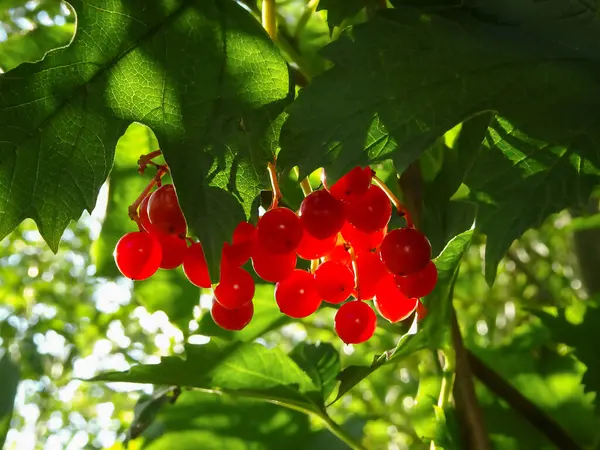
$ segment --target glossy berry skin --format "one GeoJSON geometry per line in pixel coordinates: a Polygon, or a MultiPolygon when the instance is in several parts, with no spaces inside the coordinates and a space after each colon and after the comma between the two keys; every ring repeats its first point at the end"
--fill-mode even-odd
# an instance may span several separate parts
{"type": "Polygon", "coordinates": [[[255,291],[255,284],[251,275],[246,271],[238,267],[230,267],[221,272],[221,279],[214,291],[216,301],[222,306],[227,309],[237,309],[252,301],[255,291]]]}
{"type": "Polygon", "coordinates": [[[319,190],[311,193],[304,199],[300,206],[299,215],[305,231],[318,239],[326,239],[335,236],[342,228],[345,222],[345,211],[344,204],[340,201],[336,199],[326,190],[319,190]]]}
{"type": "Polygon", "coordinates": [[[419,231],[413,228],[401,228],[390,231],[384,238],[380,247],[382,260],[390,272],[397,275],[409,275],[420,271],[430,262],[431,256],[431,246],[427,238],[419,231]]]}
{"type": "Polygon", "coordinates": [[[346,222],[341,232],[344,240],[350,244],[356,253],[373,250],[378,248],[387,232],[387,226],[381,229],[371,233],[367,233],[359,230],[348,222],[346,222]]]}
{"type": "Polygon", "coordinates": [[[415,297],[420,298],[430,294],[433,290],[437,282],[438,276],[437,270],[435,264],[430,260],[427,265],[420,271],[404,276],[395,275],[396,283],[403,293],[409,297],[415,297]]]}
{"type": "Polygon", "coordinates": [[[247,222],[241,222],[236,228],[233,233],[232,239],[232,243],[224,243],[222,251],[222,262],[230,266],[242,267],[251,257],[254,240],[256,233],[256,228],[251,224],[247,222]]]}
{"type": "Polygon", "coordinates": [[[366,302],[356,301],[350,301],[342,305],[335,315],[334,327],[336,332],[342,341],[347,344],[357,344],[365,342],[371,338],[375,331],[377,318],[375,313],[371,307],[366,302]]]}
{"type": "Polygon", "coordinates": [[[119,270],[124,276],[133,280],[143,280],[148,278],[154,274],[158,269],[162,258],[162,251],[160,243],[156,237],[144,231],[126,233],[117,243],[114,252],[114,256],[115,262],[119,270]]]}
{"type": "Polygon", "coordinates": [[[381,279],[377,285],[375,299],[374,303],[381,316],[393,323],[403,320],[410,316],[417,306],[418,298],[410,298],[405,295],[396,284],[393,275],[389,274],[381,279]]]}
{"type": "Polygon", "coordinates": [[[292,252],[280,254],[274,254],[267,252],[259,245],[254,245],[252,253],[252,264],[255,272],[260,278],[268,282],[275,283],[287,277],[293,272],[296,267],[297,261],[296,253],[292,251],[292,252]]]}
{"type": "Polygon", "coordinates": [[[301,240],[296,252],[300,258],[308,260],[318,259],[324,257],[333,251],[336,245],[338,239],[337,235],[335,235],[325,239],[317,239],[307,232],[304,232],[301,240]]]}
{"type": "Polygon", "coordinates": [[[191,283],[198,287],[205,288],[211,288],[211,282],[207,264],[201,243],[197,242],[188,247],[184,256],[183,265],[183,272],[191,283]]]}
{"type": "Polygon", "coordinates": [[[351,266],[352,260],[350,252],[346,244],[343,240],[338,240],[337,244],[331,252],[324,256],[324,261],[336,261],[340,262],[345,265],[351,266]]]}
{"type": "Polygon", "coordinates": [[[316,283],[312,274],[302,270],[294,270],[288,277],[276,284],[275,291],[275,299],[281,312],[290,317],[299,319],[307,317],[317,311],[322,301],[317,289],[316,283]]]}
{"type": "Polygon", "coordinates": [[[293,252],[296,250],[301,240],[303,232],[303,226],[298,216],[288,208],[279,207],[268,211],[258,220],[256,242],[268,252],[277,254],[293,252]]]}
{"type": "Polygon", "coordinates": [[[346,207],[347,221],[359,230],[368,233],[373,233],[385,227],[388,223],[391,217],[392,207],[389,199],[383,190],[377,186],[371,185],[366,193],[350,203],[346,207]]]}
{"type": "Polygon", "coordinates": [[[328,261],[321,264],[314,273],[314,276],[319,294],[324,301],[334,304],[339,304],[346,300],[353,292],[355,282],[353,273],[349,266],[337,261],[328,261]]]}
{"type": "Polygon", "coordinates": [[[187,228],[186,221],[179,204],[175,190],[172,184],[166,184],[157,189],[149,198],[147,209],[149,219],[152,225],[162,232],[169,234],[185,235],[187,228]]]}
{"type": "Polygon", "coordinates": [[[321,178],[323,184],[333,197],[343,202],[350,203],[367,192],[371,184],[373,173],[370,167],[361,168],[357,166],[346,174],[331,186],[328,185],[325,170],[322,171],[321,178]]]}
{"type": "Polygon", "coordinates": [[[375,295],[377,284],[382,277],[389,274],[377,252],[365,252],[358,255],[356,259],[358,273],[357,278],[358,286],[356,294],[357,299],[362,300],[371,300],[375,295]]]}
{"type": "Polygon", "coordinates": [[[183,239],[176,235],[172,235],[158,232],[152,233],[159,241],[162,249],[162,257],[160,267],[162,269],[170,270],[179,267],[182,263],[188,247],[185,239],[183,239]]]}
{"type": "Polygon", "coordinates": [[[146,231],[150,233],[154,233],[159,232],[150,222],[148,215],[148,204],[150,196],[146,196],[140,204],[138,213],[139,217],[139,223],[142,228],[146,231]]]}
{"type": "Polygon", "coordinates": [[[250,322],[253,316],[254,311],[254,307],[252,302],[247,303],[240,308],[232,310],[225,308],[217,302],[214,301],[211,310],[211,316],[216,324],[223,329],[233,331],[239,331],[246,327],[250,322]]]}

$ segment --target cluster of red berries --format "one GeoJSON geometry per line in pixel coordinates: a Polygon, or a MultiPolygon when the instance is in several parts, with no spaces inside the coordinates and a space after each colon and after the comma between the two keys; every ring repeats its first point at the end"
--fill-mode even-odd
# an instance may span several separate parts
{"type": "MultiPolygon", "coordinates": [[[[407,319],[417,308],[418,319],[427,313],[419,299],[432,291],[437,281],[437,270],[431,259],[430,242],[407,220],[408,226],[387,232],[392,210],[389,193],[374,175],[370,168],[356,167],[331,186],[322,172],[323,188],[306,195],[297,213],[285,207],[278,206],[278,186],[274,183],[274,201],[270,209],[260,217],[256,226],[243,221],[236,227],[230,243],[225,243],[222,250],[220,279],[214,290],[215,299],[211,311],[214,323],[227,330],[240,330],[250,323],[253,315],[254,279],[243,267],[250,259],[255,274],[265,281],[275,283],[275,300],[281,312],[293,318],[305,318],[316,312],[324,301],[331,304],[341,304],[335,316],[335,331],[346,344],[358,344],[366,341],[375,333],[377,317],[374,310],[366,301],[371,300],[378,313],[391,323],[407,319]],[[297,257],[312,261],[310,271],[297,269],[297,257]]],[[[117,266],[126,277],[139,280],[151,276],[158,268],[171,269],[182,264],[185,275],[196,287],[211,288],[211,282],[201,243],[197,242],[189,246],[185,236],[187,227],[172,185],[164,185],[142,200],[139,206],[139,223],[141,231],[126,234],[117,244],[115,254],[117,266]]]]}

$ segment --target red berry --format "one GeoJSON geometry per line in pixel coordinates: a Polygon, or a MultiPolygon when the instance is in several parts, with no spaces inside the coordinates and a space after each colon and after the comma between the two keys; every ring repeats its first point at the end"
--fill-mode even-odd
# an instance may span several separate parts
{"type": "Polygon", "coordinates": [[[346,243],[342,239],[338,239],[338,243],[334,248],[329,254],[325,255],[324,260],[327,261],[336,261],[340,262],[345,265],[351,265],[352,261],[350,253],[346,243]]]}
{"type": "Polygon", "coordinates": [[[375,332],[377,319],[374,311],[367,303],[355,300],[346,303],[342,305],[335,315],[335,328],[336,332],[342,341],[347,344],[357,344],[365,342],[371,338],[375,332]]]}
{"type": "Polygon", "coordinates": [[[176,193],[172,184],[166,184],[157,189],[150,197],[148,203],[148,216],[152,225],[164,233],[181,235],[186,233],[187,229],[186,221],[179,205],[176,193]]]}
{"type": "Polygon", "coordinates": [[[240,244],[254,241],[256,229],[253,225],[247,222],[240,222],[236,227],[233,233],[232,238],[232,244],[240,244]]]}
{"type": "Polygon", "coordinates": [[[375,249],[380,245],[387,231],[387,226],[381,229],[371,233],[367,233],[358,229],[349,223],[347,221],[341,231],[344,240],[351,245],[356,253],[359,253],[375,249]]]}
{"type": "Polygon", "coordinates": [[[412,274],[421,270],[430,262],[431,256],[431,246],[425,235],[413,228],[401,228],[390,231],[384,238],[381,245],[381,256],[384,263],[387,267],[389,271],[397,275],[407,275],[412,274]]]}
{"type": "Polygon", "coordinates": [[[303,259],[310,260],[322,258],[332,252],[336,245],[338,238],[337,234],[325,239],[317,239],[307,232],[304,232],[299,245],[296,251],[299,257],[303,259]]]}
{"type": "Polygon", "coordinates": [[[334,304],[339,304],[346,300],[351,294],[354,288],[355,281],[353,273],[349,266],[337,261],[328,261],[321,264],[315,272],[314,276],[319,294],[324,301],[334,304]]]}
{"type": "Polygon", "coordinates": [[[120,271],[124,276],[133,280],[141,280],[146,279],[153,275],[158,269],[162,258],[162,251],[160,243],[156,237],[144,231],[126,233],[117,243],[114,252],[115,263],[120,271]]]}
{"type": "Polygon", "coordinates": [[[253,302],[249,302],[240,308],[236,309],[227,309],[215,301],[212,306],[211,313],[214,322],[220,327],[226,330],[234,331],[238,331],[246,327],[250,322],[253,316],[254,310],[253,302]]]}
{"type": "Polygon", "coordinates": [[[396,275],[395,279],[397,284],[407,297],[415,297],[420,298],[430,294],[433,290],[437,282],[438,275],[436,266],[431,260],[429,263],[420,271],[404,276],[396,275]]]}
{"type": "Polygon", "coordinates": [[[207,264],[201,243],[197,242],[190,246],[186,251],[183,262],[183,269],[184,273],[190,282],[198,287],[207,288],[212,287],[207,264]]]}
{"type": "Polygon", "coordinates": [[[160,265],[160,268],[169,270],[179,267],[182,263],[188,247],[186,241],[178,236],[157,232],[152,234],[159,240],[162,251],[162,257],[160,265]]]}
{"type": "Polygon", "coordinates": [[[150,222],[148,215],[148,204],[150,196],[146,196],[140,204],[138,213],[141,227],[146,231],[150,233],[154,233],[159,232],[150,222]]]}
{"type": "Polygon", "coordinates": [[[325,239],[336,235],[342,228],[345,222],[345,212],[344,205],[341,201],[337,200],[326,190],[319,190],[313,192],[306,197],[301,204],[299,214],[302,223],[306,232],[318,239],[325,239]]]}
{"type": "Polygon", "coordinates": [[[421,321],[422,320],[427,316],[428,312],[427,308],[423,305],[423,303],[419,300],[416,307],[417,321],[421,321]]]}
{"type": "Polygon", "coordinates": [[[375,299],[374,303],[381,316],[393,323],[403,320],[410,316],[417,306],[418,298],[410,298],[405,295],[396,284],[393,275],[388,274],[381,279],[377,285],[375,299]]]}
{"type": "Polygon", "coordinates": [[[365,252],[358,255],[356,259],[357,271],[357,284],[358,286],[356,295],[359,300],[370,300],[375,296],[376,286],[381,278],[389,274],[380,258],[378,252],[365,252]]]}
{"type": "Polygon", "coordinates": [[[293,318],[305,318],[317,311],[322,301],[317,289],[316,283],[312,274],[302,270],[294,270],[288,277],[276,284],[275,291],[275,299],[281,312],[293,318]]]}
{"type": "Polygon", "coordinates": [[[360,168],[362,167],[355,167],[336,182],[332,186],[328,186],[325,170],[322,170],[321,179],[325,187],[331,194],[335,198],[344,202],[351,202],[366,193],[370,186],[373,174],[373,172],[370,167],[360,168]]]}
{"type": "Polygon", "coordinates": [[[240,308],[253,299],[255,291],[255,284],[251,275],[246,271],[238,267],[229,267],[222,272],[220,281],[214,291],[216,301],[225,308],[230,309],[236,309],[240,308]]]}
{"type": "Polygon", "coordinates": [[[346,212],[348,222],[359,230],[368,233],[372,233],[382,229],[387,225],[391,217],[392,207],[389,199],[383,190],[377,186],[371,185],[367,192],[347,205],[346,212]]]}
{"type": "Polygon", "coordinates": [[[258,220],[256,241],[267,251],[271,253],[287,253],[295,251],[299,244],[303,233],[303,226],[298,216],[288,208],[279,207],[268,211],[258,220]]]}
{"type": "Polygon", "coordinates": [[[268,253],[265,249],[258,245],[254,245],[252,253],[252,264],[255,271],[258,276],[265,281],[275,283],[289,276],[295,269],[297,261],[296,253],[292,251],[288,253],[276,254],[268,253]]]}

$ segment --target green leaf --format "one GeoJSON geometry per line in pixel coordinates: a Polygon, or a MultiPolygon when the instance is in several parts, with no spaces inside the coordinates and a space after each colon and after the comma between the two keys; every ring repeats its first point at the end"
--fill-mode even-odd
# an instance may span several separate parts
{"type": "Polygon", "coordinates": [[[308,374],[320,392],[318,398],[319,403],[325,402],[337,384],[337,376],[340,371],[340,361],[338,351],[330,344],[322,344],[318,345],[312,344],[301,343],[295,347],[290,356],[302,370],[308,374]]]}
{"type": "Polygon", "coordinates": [[[139,365],[126,372],[112,372],[99,375],[90,381],[117,381],[195,387],[218,393],[222,392],[281,404],[311,412],[318,412],[320,406],[314,403],[312,393],[320,392],[309,376],[299,368],[297,364],[277,348],[269,349],[254,343],[243,343],[225,344],[214,339],[210,343],[202,346],[186,345],[186,360],[175,357],[164,357],[158,365],[139,365]]]}
{"type": "Polygon", "coordinates": [[[401,337],[395,348],[375,357],[371,366],[347,366],[339,375],[340,387],[336,398],[334,402],[338,400],[361,381],[380,367],[386,364],[394,363],[415,352],[427,348],[437,349],[444,346],[449,335],[453,288],[463,256],[470,246],[473,235],[473,230],[469,230],[453,238],[443,251],[434,261],[438,270],[438,282],[433,292],[423,300],[430,310],[420,329],[414,321],[409,331],[401,337]]]}
{"type": "Polygon", "coordinates": [[[92,210],[100,187],[110,172],[117,140],[131,122],[137,121],[153,128],[170,168],[190,229],[203,241],[212,276],[216,279],[222,243],[229,238],[235,226],[249,214],[251,204],[267,180],[265,166],[275,155],[282,111],[291,93],[287,66],[259,23],[234,1],[116,1],[109,4],[74,0],[72,4],[78,16],[78,30],[71,46],[50,53],[39,63],[22,65],[0,77],[0,152],[3,156],[0,173],[3,194],[0,198],[0,237],[4,237],[26,217],[34,218],[45,241],[56,251],[62,232],[70,221],[79,217],[83,209],[92,210]]]}
{"type": "Polygon", "coordinates": [[[127,434],[127,440],[134,439],[136,438],[152,425],[160,411],[172,400],[170,393],[173,390],[170,388],[164,388],[150,396],[141,396],[134,408],[134,417],[127,434]]]}
{"type": "Polygon", "coordinates": [[[0,389],[0,448],[4,445],[8,431],[10,430],[10,425],[17,389],[20,379],[20,372],[19,368],[11,359],[7,352],[0,359],[0,378],[2,381],[2,386],[0,389]]]}
{"type": "MultiPolygon", "coordinates": [[[[328,46],[325,51],[335,66],[303,89],[289,111],[290,115],[282,131],[279,163],[288,168],[298,163],[303,175],[324,166],[332,178],[337,178],[356,165],[393,158],[400,173],[441,135],[458,124],[483,112],[497,112],[498,121],[490,128],[486,142],[487,150],[470,171],[465,183],[479,207],[478,229],[489,236],[486,251],[486,273],[488,282],[493,282],[497,263],[514,239],[552,213],[576,204],[588,197],[600,174],[600,143],[598,103],[600,99],[600,82],[596,75],[598,60],[590,55],[589,46],[582,41],[581,48],[569,39],[566,45],[546,35],[555,26],[565,34],[581,25],[586,27],[586,40],[600,41],[599,21],[564,20],[560,14],[548,14],[543,30],[522,14],[514,16],[510,27],[476,18],[487,18],[476,9],[458,9],[444,16],[422,13],[402,6],[348,30],[344,37],[328,46]]],[[[594,16],[584,4],[584,18],[594,16]]]]}
{"type": "Polygon", "coordinates": [[[355,16],[367,5],[367,0],[321,0],[318,5],[317,11],[323,10],[327,10],[327,21],[331,31],[336,26],[340,26],[344,20],[355,16]]]}

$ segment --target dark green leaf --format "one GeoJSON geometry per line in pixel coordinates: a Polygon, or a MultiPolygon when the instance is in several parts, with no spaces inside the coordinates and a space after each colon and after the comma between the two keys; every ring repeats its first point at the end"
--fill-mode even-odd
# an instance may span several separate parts
{"type": "Polygon", "coordinates": [[[355,16],[365,7],[369,0],[321,0],[318,5],[317,10],[327,10],[327,22],[331,31],[336,26],[340,26],[344,20],[355,16]]]}
{"type": "Polygon", "coordinates": [[[213,277],[217,278],[221,247],[239,221],[244,219],[266,178],[266,163],[274,158],[281,114],[290,94],[288,68],[258,22],[234,1],[183,1],[90,3],[74,0],[72,4],[77,12],[78,30],[71,46],[50,53],[39,63],[22,65],[0,77],[0,152],[3,156],[0,177],[3,194],[0,198],[0,236],[4,236],[28,216],[35,220],[43,237],[53,250],[57,249],[61,234],[70,221],[79,217],[83,209],[92,210],[100,187],[110,171],[118,138],[132,121],[142,122],[154,130],[172,172],[181,204],[191,229],[202,240],[213,277]]]}
{"type": "Polygon", "coordinates": [[[129,428],[127,439],[134,439],[144,432],[148,427],[152,425],[162,408],[168,404],[172,399],[171,395],[169,395],[172,390],[171,388],[164,388],[150,396],[141,396],[134,408],[134,417],[129,428]]]}
{"type": "Polygon", "coordinates": [[[320,344],[318,345],[312,344],[301,343],[295,347],[290,356],[299,367],[310,376],[314,384],[320,391],[318,398],[319,403],[325,402],[337,384],[337,376],[340,371],[340,361],[338,351],[330,344],[320,344]]]}
{"type": "Polygon", "coordinates": [[[20,380],[20,372],[18,367],[6,352],[0,359],[0,380],[2,380],[2,384],[0,388],[0,447],[3,446],[8,432],[10,428],[10,424],[18,385],[20,380]]]}
{"type": "Polygon", "coordinates": [[[422,329],[414,323],[409,331],[401,337],[395,348],[375,357],[371,366],[350,366],[346,368],[339,374],[338,379],[341,382],[337,396],[334,402],[338,400],[357,384],[381,366],[401,359],[417,351],[427,348],[435,349],[444,346],[448,337],[452,307],[452,291],[459,270],[461,259],[470,246],[473,235],[473,230],[469,230],[455,237],[434,261],[438,270],[438,280],[435,290],[423,300],[429,309],[429,314],[423,322],[422,329]]]}

